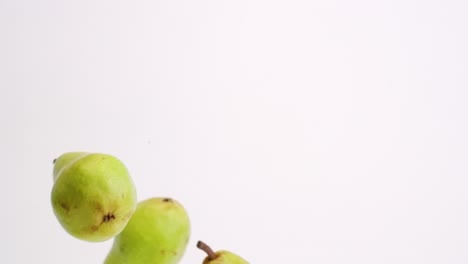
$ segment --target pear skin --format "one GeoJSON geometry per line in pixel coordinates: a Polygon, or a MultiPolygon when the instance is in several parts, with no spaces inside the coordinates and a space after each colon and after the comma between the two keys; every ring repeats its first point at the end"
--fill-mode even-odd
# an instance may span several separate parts
{"type": "Polygon", "coordinates": [[[239,256],[238,255],[226,250],[220,250],[215,252],[207,245],[203,242],[198,240],[197,247],[200,249],[204,251],[207,255],[207,257],[203,260],[203,264],[250,264],[246,260],[239,256]]]}
{"type": "Polygon", "coordinates": [[[68,165],[73,164],[74,161],[84,156],[91,154],[92,153],[84,152],[69,152],[63,154],[58,158],[53,160],[54,165],[53,172],[53,178],[54,182],[55,182],[58,176],[63,169],[68,165]]]}
{"type": "Polygon", "coordinates": [[[53,175],[55,180],[51,195],[51,201],[54,212],[59,222],[68,233],[77,238],[87,241],[94,242],[105,241],[119,234],[128,222],[136,207],[137,199],[135,187],[127,169],[121,161],[111,155],[95,153],[71,152],[62,155],[54,161],[53,175]]]}
{"type": "Polygon", "coordinates": [[[104,262],[106,264],[174,264],[178,263],[184,254],[188,242],[190,237],[190,221],[186,211],[180,203],[173,199],[169,198],[151,198],[138,203],[137,208],[126,227],[119,235],[115,237],[113,245],[104,262]]]}

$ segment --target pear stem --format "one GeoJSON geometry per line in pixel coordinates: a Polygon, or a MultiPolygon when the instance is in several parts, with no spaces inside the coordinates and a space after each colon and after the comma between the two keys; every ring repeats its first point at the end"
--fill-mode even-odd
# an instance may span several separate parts
{"type": "Polygon", "coordinates": [[[207,254],[209,260],[213,260],[217,258],[217,256],[216,254],[208,245],[201,241],[198,241],[196,246],[207,254]]]}

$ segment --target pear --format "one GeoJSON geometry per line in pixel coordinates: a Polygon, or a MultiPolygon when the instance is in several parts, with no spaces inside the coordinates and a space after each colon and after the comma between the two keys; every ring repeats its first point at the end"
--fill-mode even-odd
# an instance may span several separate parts
{"type": "Polygon", "coordinates": [[[174,264],[179,262],[185,251],[190,235],[190,222],[186,211],[180,203],[173,199],[169,198],[151,198],[138,203],[137,208],[126,227],[119,235],[115,237],[113,245],[104,262],[106,264],[174,264]]]}
{"type": "Polygon", "coordinates": [[[136,189],[125,165],[115,157],[106,154],[79,152],[70,152],[62,155],[54,161],[53,177],[54,183],[51,194],[51,201],[54,212],[59,222],[68,233],[77,238],[87,241],[96,242],[108,240],[120,233],[128,222],[136,207],[137,202],[136,189]]]}
{"type": "Polygon", "coordinates": [[[222,250],[215,252],[211,249],[208,245],[201,241],[198,241],[197,246],[200,249],[204,251],[207,255],[208,256],[204,259],[203,264],[250,264],[246,260],[235,254],[229,251],[223,250],[222,250]]]}

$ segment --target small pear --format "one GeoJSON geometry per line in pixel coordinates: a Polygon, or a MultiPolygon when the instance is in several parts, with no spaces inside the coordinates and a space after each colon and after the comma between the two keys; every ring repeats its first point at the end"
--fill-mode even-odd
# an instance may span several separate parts
{"type": "Polygon", "coordinates": [[[136,190],[126,167],[121,161],[111,155],[95,153],[77,152],[66,153],[55,159],[53,172],[54,184],[51,194],[51,201],[56,217],[64,229],[73,236],[82,240],[95,242],[108,240],[121,232],[128,222],[136,207],[137,199],[136,190]]]}
{"type": "Polygon", "coordinates": [[[104,264],[177,264],[182,257],[185,251],[190,235],[190,222],[186,211],[180,203],[173,199],[169,198],[151,198],[138,203],[137,208],[126,227],[119,235],[115,237],[113,245],[105,260],[104,264]]]}
{"type": "Polygon", "coordinates": [[[204,251],[207,255],[208,256],[204,259],[203,264],[250,264],[246,260],[235,254],[231,252],[224,250],[222,250],[215,252],[211,249],[208,245],[201,241],[198,241],[197,246],[200,249],[204,251]]]}

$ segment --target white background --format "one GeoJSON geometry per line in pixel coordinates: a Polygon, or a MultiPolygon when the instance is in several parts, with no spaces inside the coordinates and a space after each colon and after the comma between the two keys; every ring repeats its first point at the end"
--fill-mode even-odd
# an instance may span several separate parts
{"type": "Polygon", "coordinates": [[[277,1],[273,0],[119,1],[0,0],[0,34],[1,202],[1,263],[101,263],[112,243],[89,243],[73,238],[63,231],[54,216],[50,204],[52,159],[64,152],[79,150],[109,153],[121,158],[131,171],[141,200],[153,196],[171,196],[184,204],[191,216],[193,232],[190,244],[182,263],[201,263],[204,255],[195,248],[195,242],[201,238],[217,249],[224,248],[237,252],[254,264],[281,263],[355,263],[468,264],[468,1],[408,0],[381,1],[361,0],[277,1]]]}

